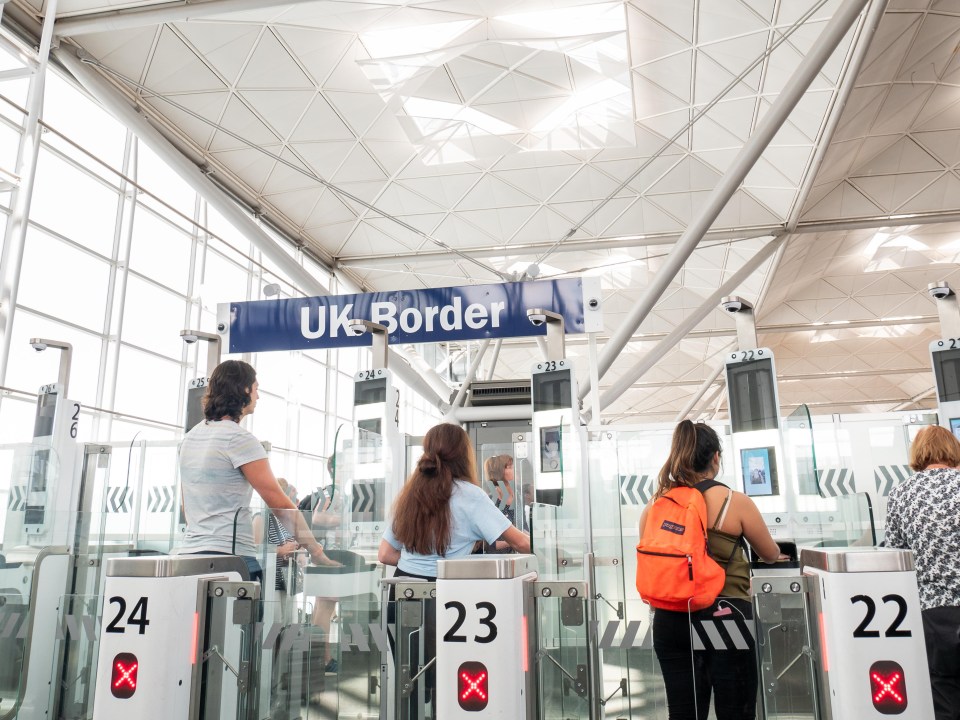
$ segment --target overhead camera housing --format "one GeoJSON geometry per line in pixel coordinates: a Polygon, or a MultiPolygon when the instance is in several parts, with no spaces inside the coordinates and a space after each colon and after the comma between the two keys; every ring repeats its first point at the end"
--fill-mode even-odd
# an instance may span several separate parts
{"type": "Polygon", "coordinates": [[[39,339],[31,339],[30,343],[34,350],[38,352],[41,352],[47,349],[48,345],[44,342],[39,339]]]}
{"type": "Polygon", "coordinates": [[[545,313],[534,310],[530,310],[527,314],[528,319],[534,327],[539,327],[543,325],[546,321],[546,317],[545,313]]]}
{"type": "Polygon", "coordinates": [[[946,281],[940,281],[928,284],[927,293],[933,298],[937,300],[942,300],[954,295],[954,292],[946,281]]]}
{"type": "Polygon", "coordinates": [[[182,334],[181,336],[184,342],[188,344],[192,344],[198,342],[198,336],[194,334],[186,333],[188,334],[182,334]]]}
{"type": "Polygon", "coordinates": [[[738,313],[754,309],[752,303],[738,296],[729,296],[721,300],[721,307],[726,311],[730,313],[738,313]]]}

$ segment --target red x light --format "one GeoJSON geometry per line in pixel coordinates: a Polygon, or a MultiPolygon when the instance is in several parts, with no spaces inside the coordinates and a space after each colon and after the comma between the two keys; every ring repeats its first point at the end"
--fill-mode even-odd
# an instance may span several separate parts
{"type": "Polygon", "coordinates": [[[113,659],[111,678],[111,691],[114,697],[121,699],[126,699],[132,697],[136,691],[139,664],[136,656],[131,653],[120,653],[113,659]]]}
{"type": "Polygon", "coordinates": [[[871,698],[875,709],[882,714],[893,715],[903,713],[907,707],[907,693],[903,669],[900,664],[893,661],[877,661],[872,664],[869,671],[871,698]]]}
{"type": "Polygon", "coordinates": [[[461,708],[467,711],[480,711],[487,707],[489,698],[488,685],[488,674],[486,666],[482,663],[474,661],[469,661],[461,664],[457,672],[458,694],[458,702],[461,708]]]}

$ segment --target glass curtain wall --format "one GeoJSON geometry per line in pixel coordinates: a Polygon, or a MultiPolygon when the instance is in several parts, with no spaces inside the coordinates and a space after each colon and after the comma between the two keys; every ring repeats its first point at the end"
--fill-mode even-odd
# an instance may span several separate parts
{"type": "MultiPolygon", "coordinates": [[[[27,339],[38,336],[71,342],[74,347],[69,396],[83,405],[78,441],[176,440],[181,434],[186,382],[205,371],[206,348],[182,343],[178,332],[187,327],[213,332],[218,302],[265,299],[263,286],[278,283],[281,297],[292,297],[298,292],[266,258],[131,133],[62,76],[48,72],[42,118],[43,132],[13,324],[13,337],[0,400],[0,441],[7,443],[30,441],[36,392],[42,384],[56,381],[59,358],[56,352],[35,353],[27,339]]],[[[264,353],[247,358],[258,368],[261,399],[248,427],[261,439],[273,443],[273,469],[307,492],[323,474],[323,458],[330,453],[336,427],[352,420],[352,371],[368,362],[358,349],[335,351],[264,353]]],[[[28,80],[0,80],[0,168],[13,173],[22,130],[28,80]]],[[[401,424],[419,431],[437,415],[426,402],[404,391],[405,411],[401,424]]],[[[285,240],[275,240],[334,293],[343,292],[332,274],[285,240]]],[[[0,221],[7,222],[12,191],[0,191],[0,221]]],[[[0,71],[18,64],[0,51],[0,71]]]]}

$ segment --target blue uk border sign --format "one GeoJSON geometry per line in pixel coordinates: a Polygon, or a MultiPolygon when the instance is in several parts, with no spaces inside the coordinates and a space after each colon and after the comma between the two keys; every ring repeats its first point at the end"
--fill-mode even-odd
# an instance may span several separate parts
{"type": "Polygon", "coordinates": [[[526,318],[527,309],[540,308],[562,314],[566,333],[586,332],[584,317],[584,281],[579,278],[498,284],[230,303],[219,306],[218,319],[224,326],[225,345],[230,353],[345,347],[371,345],[370,334],[355,334],[348,326],[349,320],[362,319],[380,323],[387,328],[390,344],[424,343],[540,335],[545,334],[546,327],[533,327],[526,318]]]}

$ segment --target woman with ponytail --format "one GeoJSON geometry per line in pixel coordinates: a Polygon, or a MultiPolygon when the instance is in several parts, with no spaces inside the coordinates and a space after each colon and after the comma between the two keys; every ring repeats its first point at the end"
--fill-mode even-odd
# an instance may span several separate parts
{"type": "MultiPolygon", "coordinates": [[[[684,420],[674,430],[669,457],[659,473],[659,482],[651,504],[676,487],[694,487],[703,494],[707,512],[707,545],[710,555],[725,570],[725,584],[716,602],[706,609],[690,613],[656,609],[653,618],[653,642],[666,688],[669,720],[694,720],[708,717],[711,693],[717,720],[754,720],[757,700],[757,676],[753,637],[746,629],[753,617],[749,593],[750,570],[743,548],[744,538],[763,561],[774,562],[787,559],[771,536],[756,506],[750,498],[716,481],[721,465],[721,445],[716,432],[707,425],[684,420]],[[732,618],[745,631],[740,633],[749,647],[740,651],[714,648],[708,636],[695,626],[724,617],[732,618]],[[706,638],[703,650],[692,650],[692,632],[706,638]]],[[[639,530],[642,538],[649,507],[641,514],[639,530]]]]}
{"type": "Polygon", "coordinates": [[[437,560],[471,555],[475,541],[482,540],[492,544],[501,539],[518,552],[528,553],[530,549],[529,537],[515,527],[493,503],[479,485],[472,446],[466,432],[457,425],[444,423],[431,428],[424,437],[423,454],[395,502],[391,524],[385,533],[379,549],[379,560],[385,564],[398,566],[396,575],[435,579],[437,560]]]}

